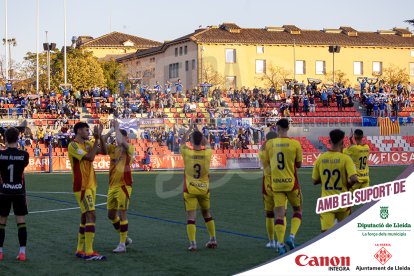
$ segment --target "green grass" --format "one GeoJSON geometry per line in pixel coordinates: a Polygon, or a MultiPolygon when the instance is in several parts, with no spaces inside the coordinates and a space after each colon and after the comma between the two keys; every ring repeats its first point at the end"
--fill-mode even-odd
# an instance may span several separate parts
{"type": "MultiPolygon", "coordinates": [[[[6,231],[5,258],[0,264],[0,275],[21,274],[44,275],[48,274],[69,275],[90,274],[121,275],[132,275],[155,274],[159,275],[214,274],[227,275],[240,272],[276,257],[275,251],[264,248],[267,239],[265,230],[263,206],[261,196],[261,171],[218,171],[211,174],[211,205],[216,224],[219,247],[215,250],[204,249],[203,245],[208,239],[208,232],[203,228],[197,228],[197,238],[200,249],[193,253],[186,251],[187,243],[184,206],[182,198],[182,172],[142,173],[134,174],[134,189],[129,214],[129,235],[134,241],[126,254],[115,255],[110,252],[116,247],[119,237],[106,217],[106,205],[97,207],[97,229],[94,246],[95,250],[108,256],[108,262],[88,262],[74,258],[80,214],[78,209],[43,213],[34,213],[27,216],[28,234],[28,260],[24,264],[14,260],[18,249],[17,234],[14,218],[10,217],[6,231]]],[[[71,192],[71,174],[29,174],[26,176],[30,212],[77,207],[76,201],[71,192]],[[57,194],[35,193],[44,192],[70,192],[67,194],[57,194]]],[[[311,169],[300,169],[299,175],[304,201],[303,222],[296,239],[298,243],[303,243],[320,233],[319,217],[314,213],[316,201],[320,193],[320,186],[311,185],[311,169]]],[[[373,184],[383,183],[396,177],[403,171],[404,167],[371,168],[371,180],[373,184]]],[[[97,174],[99,194],[106,194],[108,175],[104,173],[97,174]]],[[[204,227],[203,218],[198,214],[197,226],[204,227]]],[[[104,203],[106,198],[98,195],[97,203],[104,203]]]]}

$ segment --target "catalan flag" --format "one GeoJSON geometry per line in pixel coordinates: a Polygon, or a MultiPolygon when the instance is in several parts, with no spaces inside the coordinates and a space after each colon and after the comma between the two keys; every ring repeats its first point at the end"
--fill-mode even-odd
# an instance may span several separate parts
{"type": "Polygon", "coordinates": [[[400,127],[398,118],[394,117],[395,118],[386,117],[384,118],[377,118],[379,119],[378,121],[380,128],[380,135],[385,136],[387,136],[395,134],[400,134],[400,127]]]}

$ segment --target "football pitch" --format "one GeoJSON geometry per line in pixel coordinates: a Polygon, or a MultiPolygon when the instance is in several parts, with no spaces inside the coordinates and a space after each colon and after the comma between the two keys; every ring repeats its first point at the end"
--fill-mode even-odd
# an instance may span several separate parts
{"type": "MultiPolygon", "coordinates": [[[[187,252],[186,222],[182,194],[183,172],[141,172],[133,174],[134,188],[129,211],[129,235],[133,240],[126,254],[117,255],[112,253],[119,241],[119,235],[114,230],[111,223],[106,217],[106,195],[108,179],[108,173],[97,173],[98,184],[96,233],[94,245],[94,249],[109,258],[106,262],[96,261],[87,262],[74,256],[76,247],[80,213],[74,196],[71,192],[72,174],[26,174],[26,181],[30,213],[27,218],[28,234],[27,261],[23,263],[15,260],[18,250],[17,232],[14,217],[10,215],[6,231],[6,240],[4,246],[4,259],[0,263],[0,275],[82,275],[86,274],[103,275],[190,275],[199,274],[228,275],[243,271],[277,257],[275,251],[264,247],[267,241],[261,190],[262,171],[256,170],[245,171],[216,171],[211,173],[211,207],[217,230],[218,248],[213,250],[203,248],[209,237],[201,215],[197,212],[197,239],[199,250],[195,252],[187,252]]],[[[303,196],[304,205],[302,225],[296,237],[296,242],[302,244],[320,233],[319,216],[315,214],[315,203],[320,194],[320,186],[312,186],[311,169],[299,169],[298,174],[303,196]]],[[[406,167],[370,167],[371,184],[379,184],[396,178],[406,167]]],[[[290,212],[288,212],[288,230],[289,228],[290,212]]]]}

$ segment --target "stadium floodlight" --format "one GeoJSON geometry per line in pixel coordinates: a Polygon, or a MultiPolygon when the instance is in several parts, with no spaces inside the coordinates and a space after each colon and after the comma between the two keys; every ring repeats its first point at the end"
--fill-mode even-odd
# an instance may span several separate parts
{"type": "Polygon", "coordinates": [[[329,53],[332,53],[333,55],[333,85],[335,85],[335,57],[334,59],[335,53],[339,53],[340,51],[341,46],[336,45],[334,46],[329,46],[329,53]]]}

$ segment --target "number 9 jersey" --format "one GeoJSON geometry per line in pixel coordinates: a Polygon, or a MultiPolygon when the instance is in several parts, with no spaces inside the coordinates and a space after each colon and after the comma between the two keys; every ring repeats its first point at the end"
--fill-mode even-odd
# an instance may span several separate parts
{"type": "Polygon", "coordinates": [[[208,148],[208,149],[197,150],[191,149],[186,145],[180,146],[180,150],[184,160],[184,192],[196,195],[199,194],[204,194],[208,193],[209,187],[209,177],[210,163],[212,155],[212,150],[208,148]]]}
{"type": "Polygon", "coordinates": [[[296,162],[302,162],[303,157],[302,154],[302,149],[300,143],[296,140],[289,138],[275,138],[266,142],[263,159],[269,163],[271,168],[272,182],[272,190],[275,192],[286,192],[291,191],[299,187],[296,169],[296,162]]]}

